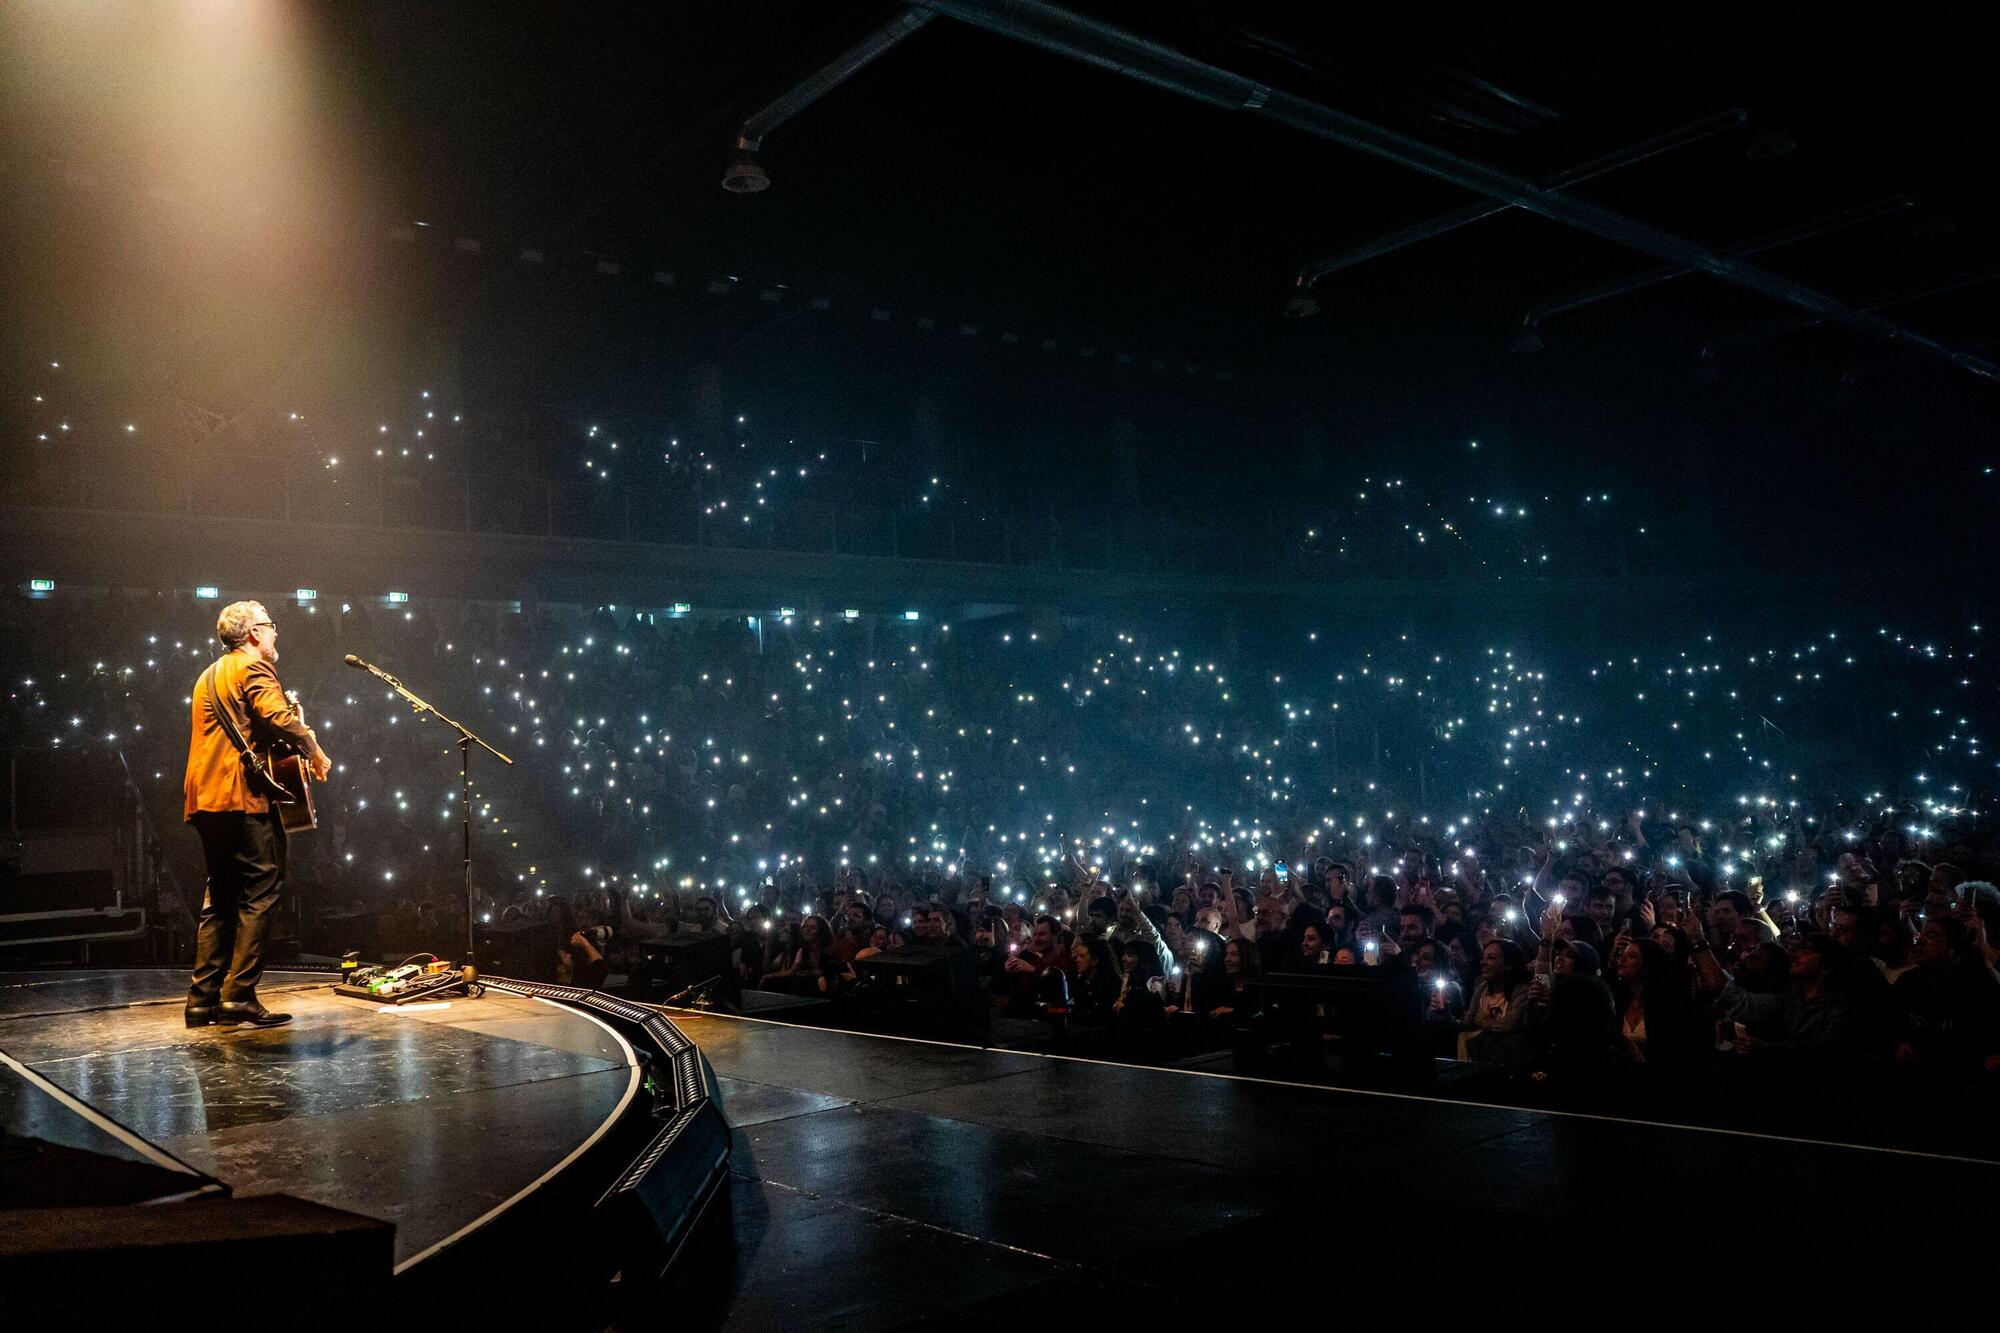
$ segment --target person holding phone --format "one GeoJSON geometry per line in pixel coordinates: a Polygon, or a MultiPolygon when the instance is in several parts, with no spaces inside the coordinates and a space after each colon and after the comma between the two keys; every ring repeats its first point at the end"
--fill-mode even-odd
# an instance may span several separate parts
{"type": "Polygon", "coordinates": [[[1041,988],[1044,973],[1052,970],[1062,972],[1066,978],[1073,978],[1074,958],[1067,944],[1067,932],[1055,918],[1045,914],[1036,918],[1030,940],[1012,951],[1002,966],[1010,1008],[1015,1014],[1031,1013],[1041,988]]]}

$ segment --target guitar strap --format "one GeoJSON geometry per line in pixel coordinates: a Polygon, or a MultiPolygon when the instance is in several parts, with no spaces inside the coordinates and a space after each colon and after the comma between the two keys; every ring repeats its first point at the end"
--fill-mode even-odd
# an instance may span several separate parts
{"type": "Polygon", "coordinates": [[[215,683],[215,664],[211,664],[197,686],[206,685],[212,711],[225,735],[239,754],[247,785],[268,799],[289,799],[290,793],[284,791],[259,765],[257,758],[221,701],[215,683]]]}

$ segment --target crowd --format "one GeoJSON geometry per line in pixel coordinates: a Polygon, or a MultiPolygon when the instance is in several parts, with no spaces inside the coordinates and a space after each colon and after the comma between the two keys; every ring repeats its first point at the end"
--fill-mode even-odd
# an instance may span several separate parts
{"type": "Polygon", "coordinates": [[[1243,877],[1185,851],[1127,865],[1110,880],[1073,857],[1059,878],[1019,894],[978,873],[915,881],[846,867],[824,884],[803,869],[766,886],[731,919],[718,894],[666,895],[637,912],[623,893],[599,901],[606,920],[732,937],[745,983],[838,999],[866,984],[856,967],[874,954],[966,949],[997,1013],[1047,1020],[1093,1051],[1146,1060],[1257,1041],[1286,999],[1258,984],[1266,978],[1380,969],[1416,978],[1428,1055],[1473,1063],[1536,1098],[1597,1105],[1698,1104],[1743,1094],[1864,1110],[1875,1093],[1989,1113],[2000,1082],[2000,890],[1967,872],[1990,859],[1991,847],[1948,825],[1945,859],[1912,858],[1901,830],[1880,814],[1839,807],[1788,850],[1724,874],[1714,840],[1692,823],[1628,815],[1607,835],[1582,815],[1551,830],[1482,821],[1448,841],[1406,832],[1384,874],[1317,842],[1243,877]]]}
{"type": "MultiPolygon", "coordinates": [[[[1476,439],[1442,441],[1424,476],[1403,475],[1399,467],[1331,467],[1324,442],[1296,451],[1300,487],[1316,499],[1298,518],[1244,527],[1202,507],[1153,509],[1145,521],[1106,522],[1103,489],[1108,482],[1115,508],[1136,511],[1144,502],[1137,470],[1120,467],[1076,494],[1040,486],[1024,504],[1018,492],[1029,481],[920,429],[909,439],[863,439],[781,424],[750,403],[673,417],[611,413],[586,419],[533,402],[467,403],[441,389],[411,388],[374,400],[344,393],[334,402],[301,402],[232,420],[226,448],[232,465],[257,467],[271,485],[273,511],[322,523],[532,534],[1096,569],[1151,567],[1177,572],[1282,573],[1300,581],[1364,578],[1511,581],[1584,570],[1620,576],[1672,573],[1678,556],[1662,519],[1685,541],[1706,525],[1705,510],[1662,515],[1653,496],[1643,517],[1624,512],[1627,496],[1564,470],[1531,484],[1476,439]]],[[[15,503],[189,514],[217,465],[210,451],[179,446],[183,424],[171,412],[123,407],[99,369],[52,357],[8,364],[16,394],[0,400],[0,428],[17,447],[0,458],[0,475],[15,503]]]]}
{"type": "MultiPolygon", "coordinates": [[[[1993,971],[2000,841],[1976,784],[1991,764],[1970,707],[1984,681],[1977,650],[1889,632],[1728,651],[1710,637],[1663,655],[1582,657],[1401,634],[1376,643],[1310,629],[1225,656],[1091,621],[1009,616],[953,623],[919,612],[737,614],[343,601],[271,599],[286,634],[281,668],[339,767],[321,795],[322,829],[293,843],[293,884],[324,947],[451,953],[464,930],[454,738],[339,659],[355,651],[396,671],[521,760],[512,771],[475,763],[480,923],[549,922],[562,978],[615,984],[645,947],[669,936],[724,936],[742,984],[854,1003],[868,994],[869,957],[963,949],[991,1011],[1126,1058],[1159,1059],[1284,1032],[1264,978],[1373,968],[1420,982],[1426,1051],[1548,1098],[1673,1100],[1753,1087],[1807,1096],[1841,1085],[1912,1088],[1931,1098],[1985,1098],[2000,1075],[2000,986],[1993,971]],[[1910,762],[1887,764],[1851,745],[1859,716],[1910,762]]],[[[212,656],[212,601],[167,594],[106,606],[61,595],[12,603],[5,738],[23,751],[117,751],[152,801],[182,907],[199,887],[191,843],[176,827],[188,684],[212,656]]]]}

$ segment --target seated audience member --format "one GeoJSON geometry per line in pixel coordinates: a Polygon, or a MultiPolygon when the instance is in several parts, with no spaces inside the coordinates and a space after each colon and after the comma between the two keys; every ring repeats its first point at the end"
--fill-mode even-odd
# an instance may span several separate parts
{"type": "Polygon", "coordinates": [[[1405,953],[1411,953],[1421,944],[1432,938],[1436,922],[1436,915],[1430,907],[1421,903],[1414,903],[1405,906],[1400,910],[1397,941],[1400,949],[1405,953]]]}
{"type": "Polygon", "coordinates": [[[1733,978],[1720,997],[1717,1012],[1734,1029],[1733,1048],[1735,1055],[1765,1064],[1781,1064],[1821,1073],[1847,1071],[1863,1057],[1862,1018],[1852,997],[1851,958],[1830,936],[1816,935],[1797,940],[1789,950],[1786,985],[1766,992],[1745,991],[1733,978]]]}
{"type": "Polygon", "coordinates": [[[1167,974],[1162,971],[1160,953],[1152,943],[1135,937],[1121,940],[1115,947],[1120,951],[1122,978],[1120,988],[1111,1005],[1113,1023],[1122,1045],[1133,1053],[1143,1055],[1150,1053],[1152,1038],[1164,1021],[1167,974]]]}
{"type": "Polygon", "coordinates": [[[1598,937],[1602,940],[1608,940],[1616,930],[1615,922],[1618,912],[1618,894],[1616,886],[1610,882],[1600,882],[1585,890],[1582,905],[1583,914],[1596,925],[1598,937]]]}
{"type": "Polygon", "coordinates": [[[769,927],[765,935],[759,985],[763,985],[762,978],[788,972],[802,945],[802,930],[799,918],[785,917],[774,921],[767,919],[765,925],[769,927]]]}
{"type": "Polygon", "coordinates": [[[1184,973],[1169,995],[1168,1012],[1170,1016],[1183,1014],[1204,1015],[1219,1002],[1228,982],[1224,959],[1226,941],[1217,934],[1194,928],[1185,933],[1183,952],[1177,957],[1184,973]]]}
{"type": "Polygon", "coordinates": [[[1611,990],[1616,1002],[1621,1046],[1625,1058],[1661,1076],[1679,1076],[1688,1070],[1700,1051],[1702,1039],[1693,1010],[1693,981],[1691,972],[1651,938],[1622,936],[1614,946],[1611,990]]]}
{"type": "Polygon", "coordinates": [[[1356,924],[1357,929],[1362,926],[1370,926],[1379,938],[1395,938],[1400,926],[1400,910],[1398,904],[1398,890],[1396,882],[1391,876],[1378,874],[1365,881],[1368,899],[1367,910],[1356,924]]]}
{"type": "Polygon", "coordinates": [[[1464,990],[1450,963],[1448,947],[1433,939],[1419,944],[1412,956],[1412,965],[1419,978],[1424,998],[1424,1021],[1429,1046],[1433,1053],[1447,1058],[1455,1054],[1458,1033],[1463,1025],[1466,998],[1464,990]]]}
{"type": "Polygon", "coordinates": [[[1322,934],[1322,927],[1317,923],[1309,920],[1300,929],[1296,948],[1284,965],[1283,970],[1298,973],[1319,973],[1327,971],[1331,967],[1332,953],[1322,934]]]}
{"type": "Polygon", "coordinates": [[[971,947],[975,961],[977,974],[989,987],[1002,972],[1006,959],[1010,956],[1006,946],[1004,919],[996,909],[987,909],[974,918],[971,947]]]}
{"type": "Polygon", "coordinates": [[[1336,900],[1327,907],[1324,918],[1326,927],[1325,936],[1331,948],[1338,948],[1351,943],[1351,905],[1344,900],[1336,900]]]}
{"type": "Polygon", "coordinates": [[[1928,915],[1911,949],[1912,967],[1895,982],[1891,994],[1894,1026],[1894,1058],[1899,1065],[1917,1070],[1933,1081],[1966,1084],[2000,1069],[2000,979],[1976,949],[1962,920],[1948,915],[1928,915]]]}
{"type": "Polygon", "coordinates": [[[824,917],[814,914],[805,917],[799,929],[799,946],[788,963],[764,975],[763,984],[767,989],[784,989],[800,993],[831,996],[842,984],[854,980],[852,968],[835,953],[832,929],[824,917]]]}
{"type": "Polygon", "coordinates": [[[1538,1049],[1532,1058],[1537,1079],[1565,1096],[1606,1086],[1613,1070],[1618,1052],[1614,997],[1602,978],[1599,956],[1591,945],[1573,940],[1558,940],[1551,955],[1549,974],[1534,976],[1530,982],[1525,1030],[1538,1049]]]}
{"type": "Polygon", "coordinates": [[[1069,1016],[1072,1023],[1084,1025],[1103,1025],[1110,1022],[1122,983],[1119,967],[1111,948],[1103,939],[1078,934],[1070,942],[1069,1016]]]}
{"type": "Polygon", "coordinates": [[[1075,962],[1065,942],[1065,931],[1056,919],[1045,914],[1035,918],[1032,936],[1027,944],[1014,948],[1002,966],[1005,993],[1002,997],[1007,1001],[1011,1011],[1022,1017],[1033,1017],[1042,995],[1041,983],[1044,973],[1055,970],[1070,978],[1075,962]]]}
{"type": "Polygon", "coordinates": [[[557,983],[592,990],[602,985],[608,973],[608,964],[598,946],[599,940],[595,931],[587,926],[567,900],[557,897],[550,901],[548,912],[557,942],[557,983]]]}
{"type": "Polygon", "coordinates": [[[1532,1049],[1520,1033],[1527,1018],[1530,980],[1521,949],[1510,940],[1494,939],[1482,949],[1479,980],[1470,997],[1459,1042],[1459,1059],[1516,1067],[1524,1065],[1532,1049]]]}
{"type": "Polygon", "coordinates": [[[1240,939],[1230,939],[1225,944],[1223,952],[1224,984],[1219,993],[1217,1003],[1209,1008],[1206,1015],[1213,1020],[1232,1026],[1244,1026],[1261,1013],[1261,1003],[1254,986],[1263,974],[1255,945],[1240,939]]]}
{"type": "Polygon", "coordinates": [[[763,905],[754,903],[746,908],[731,935],[732,951],[742,984],[755,986],[765,971],[765,953],[770,937],[772,922],[768,911],[763,905]]]}
{"type": "Polygon", "coordinates": [[[853,962],[885,954],[901,953],[905,947],[905,940],[901,935],[894,933],[885,925],[877,923],[870,927],[866,944],[855,952],[853,962]]]}
{"type": "Polygon", "coordinates": [[[857,900],[849,900],[841,910],[834,948],[836,954],[845,962],[850,962],[868,944],[873,922],[866,904],[857,900]]]}

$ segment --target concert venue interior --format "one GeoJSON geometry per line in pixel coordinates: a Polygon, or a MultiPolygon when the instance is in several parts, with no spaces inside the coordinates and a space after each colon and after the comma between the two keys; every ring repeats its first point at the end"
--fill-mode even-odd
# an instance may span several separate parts
{"type": "Polygon", "coordinates": [[[1579,1324],[1655,1308],[1704,1323],[1974,1293],[1990,1301],[2000,1082],[2000,838],[1993,588],[2000,253],[1988,51],[1971,7],[1680,3],[1555,7],[1040,0],[724,4],[23,0],[0,8],[4,328],[0,341],[0,728],[8,767],[0,875],[0,1308],[142,1327],[211,1311],[278,1328],[443,1319],[557,1329],[1018,1327],[1028,1320],[1579,1324]]]}

